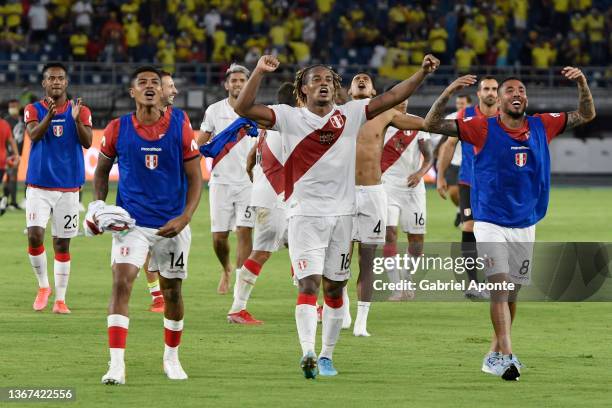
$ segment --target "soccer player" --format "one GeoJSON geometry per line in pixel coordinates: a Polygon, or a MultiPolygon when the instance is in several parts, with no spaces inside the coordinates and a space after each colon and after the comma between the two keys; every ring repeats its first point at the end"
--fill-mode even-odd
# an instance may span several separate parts
{"type": "MultiPolygon", "coordinates": [[[[17,151],[10,151],[20,159],[23,149],[25,128],[20,111],[20,105],[19,101],[15,99],[8,100],[8,113],[4,118],[12,130],[12,134],[17,146],[17,151]]],[[[17,188],[18,168],[19,160],[15,159],[11,159],[6,171],[7,175],[7,182],[4,189],[4,195],[9,197],[8,209],[22,209],[17,200],[17,188]]]]}
{"type": "MultiPolygon", "coordinates": [[[[468,142],[462,141],[460,148],[462,157],[459,174],[460,211],[462,226],[461,252],[463,257],[477,259],[476,241],[473,231],[474,222],[470,196],[472,180],[472,172],[474,157],[474,147],[468,142]]],[[[462,119],[476,116],[493,117],[498,114],[498,83],[496,79],[490,76],[486,76],[478,82],[477,94],[478,100],[478,105],[468,107],[448,116],[447,119],[462,119]]],[[[441,147],[438,162],[440,172],[437,181],[437,189],[442,198],[446,199],[448,187],[444,173],[455,154],[459,138],[448,138],[441,147]]],[[[464,295],[469,298],[489,298],[489,291],[479,291],[475,289],[467,289],[464,295]]],[[[465,268],[470,282],[477,282],[477,272],[473,264],[465,268]]]]}
{"type": "Polygon", "coordinates": [[[553,138],[564,131],[591,121],[595,116],[595,106],[585,77],[579,68],[565,67],[561,72],[566,79],[576,82],[579,93],[579,109],[566,113],[547,113],[530,116],[525,114],[528,101],[526,87],[518,78],[510,77],[501,82],[499,86],[500,112],[495,117],[487,118],[483,116],[451,120],[442,119],[444,109],[451,95],[459,90],[476,82],[476,76],[468,75],[459,78],[449,85],[436,101],[425,118],[425,126],[430,131],[456,137],[473,145],[475,154],[474,159],[471,198],[474,220],[474,232],[480,253],[486,253],[491,258],[486,271],[488,282],[493,283],[511,282],[517,286],[512,290],[496,290],[491,292],[490,315],[494,330],[490,352],[484,357],[482,371],[500,376],[505,380],[519,379],[521,365],[512,350],[511,327],[516,314],[518,292],[522,284],[529,284],[536,224],[545,216],[548,205],[550,185],[550,160],[548,144],[553,138]]]}
{"type": "MultiPolygon", "coordinates": [[[[433,164],[433,147],[428,133],[420,130],[405,131],[389,126],[384,136],[384,147],[381,162],[383,185],[388,197],[388,207],[385,243],[382,254],[386,257],[395,257],[397,253],[397,229],[400,224],[403,232],[407,234],[408,246],[407,251],[409,256],[417,257],[423,254],[427,215],[426,208],[426,193],[423,178],[433,164]]],[[[391,282],[399,283],[400,277],[405,280],[411,280],[410,271],[392,269],[387,271],[391,282]]],[[[394,301],[403,301],[414,297],[414,293],[408,290],[394,292],[388,299],[394,301]]],[[[405,113],[409,102],[405,101],[395,107],[398,112],[405,113]]]]}
{"type": "MultiPolygon", "coordinates": [[[[442,171],[440,164],[440,150],[444,143],[448,138],[446,136],[431,134],[431,140],[434,147],[434,165],[436,169],[437,182],[441,175],[446,183],[446,193],[444,199],[450,196],[452,203],[458,208],[454,222],[454,226],[457,227],[461,224],[461,218],[459,206],[459,194],[458,175],[462,157],[461,148],[461,144],[458,144],[453,155],[449,165],[442,171]]],[[[445,119],[452,119],[456,118],[456,113],[468,107],[472,106],[472,98],[468,95],[458,95],[455,99],[455,105],[456,111],[446,116],[445,119]]]]}
{"type": "MultiPolygon", "coordinates": [[[[230,230],[235,228],[237,241],[236,268],[236,277],[240,272],[239,266],[243,265],[252,250],[252,241],[251,232],[254,224],[253,220],[254,216],[250,204],[252,184],[246,171],[246,159],[249,152],[256,142],[242,130],[236,142],[228,143],[221,152],[213,161],[210,182],[209,180],[210,191],[209,195],[210,205],[211,226],[214,251],[223,268],[220,281],[217,290],[218,294],[226,294],[229,288],[231,268],[229,258],[230,249],[228,239],[230,230]]],[[[246,83],[250,73],[248,69],[240,65],[232,64],[226,72],[224,86],[228,93],[228,97],[207,107],[200,129],[202,133],[198,140],[198,145],[203,145],[218,133],[240,117],[234,111],[237,99],[246,83]]]]}
{"type": "MultiPolygon", "coordinates": [[[[353,335],[366,337],[370,336],[367,330],[367,319],[373,292],[373,263],[377,246],[385,243],[385,233],[387,226],[388,199],[381,178],[382,173],[381,164],[384,164],[383,145],[387,127],[391,130],[391,124],[405,130],[423,128],[423,118],[405,114],[405,110],[391,109],[366,122],[359,131],[356,149],[356,214],[353,225],[353,239],[359,242],[359,274],[357,282],[357,314],[353,331],[353,335]]],[[[349,94],[354,101],[374,97],[376,93],[373,80],[368,73],[359,73],[352,78],[349,94]]],[[[344,299],[348,306],[348,295],[344,299]]],[[[429,158],[432,150],[428,150],[429,158]]],[[[345,315],[344,328],[347,320],[345,315]]],[[[350,313],[348,318],[350,327],[350,313]]]]}
{"type": "MultiPolygon", "coordinates": [[[[253,187],[250,205],[254,210],[255,217],[253,250],[240,269],[234,285],[234,299],[227,316],[228,322],[242,324],[262,324],[263,321],[255,319],[246,309],[248,299],[263,266],[270,257],[272,252],[277,251],[286,241],[287,222],[283,194],[285,186],[282,147],[280,134],[272,130],[267,130],[260,135],[257,145],[252,148],[247,158],[247,173],[253,177],[253,187]]],[[[277,93],[277,103],[295,106],[294,87],[292,83],[283,83],[277,93]]]]}
{"type": "Polygon", "coordinates": [[[342,291],[349,277],[352,218],[355,208],[355,170],[356,140],[359,129],[363,124],[409,97],[428,74],[437,68],[439,61],[430,55],[425,57],[421,68],[413,76],[397,85],[391,90],[373,99],[354,100],[340,106],[334,104],[334,96],[340,85],[340,78],[331,68],[320,64],[304,68],[296,74],[295,86],[300,108],[283,105],[267,106],[255,103],[256,94],[265,73],[276,71],[280,62],[273,56],[265,55],[259,59],[257,66],[238,99],[235,109],[239,115],[252,119],[264,127],[279,131],[287,158],[285,165],[285,199],[287,203],[289,255],[298,281],[299,292],[295,314],[298,334],[303,354],[301,366],[306,378],[316,378],[319,366],[321,375],[337,375],[331,357],[340,333],[344,311],[342,291]],[[325,300],[322,325],[323,347],[318,360],[314,351],[317,326],[317,296],[322,283],[325,300]]]}
{"type": "Polygon", "coordinates": [[[117,196],[117,205],[125,209],[136,222],[136,227],[125,234],[115,234],[113,238],[111,259],[113,278],[112,292],[107,317],[110,358],[109,371],[101,378],[104,384],[125,384],[124,355],[129,324],[128,307],[132,286],[150,250],[151,256],[150,270],[159,271],[161,288],[165,303],[164,314],[165,347],[163,357],[163,369],[169,379],[178,380],[188,379],[179,361],[178,352],[183,326],[182,282],[186,277],[191,238],[189,223],[198,205],[201,191],[201,174],[198,149],[187,114],[178,109],[160,110],[161,86],[162,79],[154,67],[144,66],[135,70],[131,77],[130,96],[135,100],[136,111],[114,120],[106,127],[100,155],[94,178],[94,197],[101,205],[108,195],[108,179],[113,163],[117,159],[120,175],[117,196]]]}
{"type": "Polygon", "coordinates": [[[42,86],[45,92],[45,98],[38,102],[27,105],[24,111],[24,121],[32,143],[26,178],[26,220],[30,262],[38,281],[39,289],[33,305],[34,310],[40,311],[46,308],[51,289],[48,282],[46,253],[44,245],[44,234],[47,223],[51,217],[54,253],[55,300],[53,308],[54,313],[66,314],[71,312],[65,302],[65,298],[70,272],[70,239],[77,236],[79,223],[79,191],[85,180],[83,148],[90,148],[92,141],[92,131],[91,112],[79,99],[72,101],[67,98],[68,77],[66,67],[57,61],[44,65],[42,72],[42,86]]]}
{"type": "MultiPolygon", "coordinates": [[[[149,268],[150,254],[149,253],[143,266],[146,276],[149,291],[152,298],[152,303],[148,310],[157,313],[163,313],[164,309],[164,298],[163,298],[159,283],[159,272],[149,268]]],[[[174,99],[178,93],[171,74],[165,71],[160,71],[162,92],[160,100],[162,112],[166,112],[174,103],[174,99]]]]}
{"type": "MultiPolygon", "coordinates": [[[[16,142],[13,136],[11,128],[8,122],[3,119],[0,119],[0,184],[2,184],[7,167],[7,163],[10,169],[17,166],[19,161],[18,151],[16,142]],[[8,152],[7,147],[10,146],[11,152],[11,156],[7,158],[8,152]]],[[[8,193],[0,198],[0,216],[4,214],[8,203],[8,193]]],[[[6,185],[10,182],[7,177],[6,185]]],[[[3,190],[6,192],[6,188],[3,190]]]]}

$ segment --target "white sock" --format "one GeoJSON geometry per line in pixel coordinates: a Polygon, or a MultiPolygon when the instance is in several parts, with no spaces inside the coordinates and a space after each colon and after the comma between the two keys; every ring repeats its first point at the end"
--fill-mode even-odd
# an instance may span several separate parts
{"type": "Polygon", "coordinates": [[[252,290],[256,281],[258,276],[254,274],[244,266],[237,270],[238,274],[235,283],[234,290],[235,296],[229,313],[235,313],[245,309],[252,290]]]}
{"type": "Polygon", "coordinates": [[[350,300],[348,294],[348,286],[344,285],[342,295],[343,306],[345,306],[344,311],[343,319],[351,321],[350,308],[350,300]]]}
{"type": "Polygon", "coordinates": [[[317,324],[317,308],[315,305],[305,304],[296,305],[295,317],[299,340],[302,348],[303,354],[305,356],[309,351],[314,353],[315,347],[317,324]]]}
{"type": "Polygon", "coordinates": [[[129,317],[117,314],[112,314],[107,316],[107,322],[109,341],[109,349],[111,361],[111,365],[124,365],[125,346],[127,335],[127,331],[129,327],[129,317]]]}
{"type": "Polygon", "coordinates": [[[48,288],[49,284],[47,270],[47,264],[46,251],[44,251],[38,255],[29,255],[30,262],[39,284],[39,288],[48,288]]]}
{"type": "Polygon", "coordinates": [[[365,330],[367,325],[367,319],[369,311],[370,306],[370,302],[357,301],[357,313],[355,323],[355,327],[360,329],[365,330]]]}
{"type": "Polygon", "coordinates": [[[55,298],[56,301],[64,301],[69,279],[70,271],[70,267],[71,263],[70,260],[63,262],[56,259],[54,261],[54,267],[55,289],[56,289],[55,298]]]}
{"type": "Polygon", "coordinates": [[[159,279],[158,279],[153,282],[149,282],[147,283],[149,291],[151,295],[153,300],[157,297],[162,296],[163,296],[160,288],[159,279]]]}
{"type": "Polygon", "coordinates": [[[326,302],[323,307],[322,332],[322,348],[319,357],[332,358],[333,351],[339,337],[342,326],[343,317],[345,313],[346,304],[344,304],[340,307],[336,308],[329,307],[326,302]]]}

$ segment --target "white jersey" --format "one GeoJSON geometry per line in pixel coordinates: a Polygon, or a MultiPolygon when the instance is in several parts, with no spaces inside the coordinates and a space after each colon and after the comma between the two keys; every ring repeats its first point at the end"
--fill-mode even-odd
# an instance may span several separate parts
{"type": "MultiPolygon", "coordinates": [[[[256,142],[255,138],[249,136],[239,137],[238,142],[234,144],[229,148],[224,148],[221,152],[214,160],[209,184],[225,184],[240,185],[251,184],[246,170],[246,159],[249,152],[252,147],[256,142]]],[[[228,97],[209,106],[206,110],[204,119],[201,125],[200,130],[204,132],[210,132],[213,136],[221,132],[239,117],[229,103],[228,97]]]]}
{"type": "Polygon", "coordinates": [[[251,206],[270,208],[274,208],[282,202],[284,195],[284,161],[282,153],[282,140],[279,132],[271,130],[267,130],[260,135],[257,146],[256,160],[256,164],[253,170],[253,185],[251,199],[251,206]]]}
{"type": "Polygon", "coordinates": [[[366,107],[369,103],[369,99],[351,101],[343,105],[335,105],[326,116],[321,117],[311,112],[306,108],[294,108],[287,105],[271,105],[275,115],[275,122],[272,128],[281,132],[285,165],[287,213],[289,217],[296,215],[307,216],[335,216],[352,215],[355,211],[355,170],[356,140],[360,128],[366,121],[366,107]]]}
{"type": "MultiPolygon", "coordinates": [[[[381,161],[382,178],[383,183],[392,185],[398,187],[403,187],[407,188],[407,177],[418,171],[421,166],[421,152],[419,148],[418,141],[431,139],[429,133],[421,131],[402,131],[389,125],[385,134],[383,151],[381,161]]],[[[425,182],[421,179],[418,187],[425,182]]]]}

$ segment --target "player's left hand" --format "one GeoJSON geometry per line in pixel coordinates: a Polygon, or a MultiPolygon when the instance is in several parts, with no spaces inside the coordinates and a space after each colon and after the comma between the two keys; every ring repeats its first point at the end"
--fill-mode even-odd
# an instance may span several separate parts
{"type": "Polygon", "coordinates": [[[578,68],[573,67],[569,66],[565,66],[561,71],[562,75],[566,78],[572,81],[577,82],[586,82],[586,79],[582,71],[578,68]]]}
{"type": "Polygon", "coordinates": [[[81,98],[77,98],[76,103],[73,99],[72,108],[72,116],[76,123],[80,121],[80,112],[83,105],[82,104],[82,100],[81,98]]]}
{"type": "Polygon", "coordinates": [[[407,178],[407,185],[412,188],[417,186],[420,181],[422,177],[422,175],[418,172],[411,175],[407,178]]]}
{"type": "Polygon", "coordinates": [[[157,235],[168,238],[174,237],[180,233],[189,223],[189,218],[185,216],[181,215],[169,221],[158,230],[157,235]]]}
{"type": "Polygon", "coordinates": [[[15,155],[17,154],[11,156],[7,159],[7,163],[10,167],[14,168],[18,166],[20,162],[20,158],[19,155],[15,155]]]}
{"type": "Polygon", "coordinates": [[[431,54],[427,54],[424,58],[424,59],[422,63],[422,68],[426,74],[430,74],[434,72],[438,68],[440,64],[440,60],[431,54]]]}

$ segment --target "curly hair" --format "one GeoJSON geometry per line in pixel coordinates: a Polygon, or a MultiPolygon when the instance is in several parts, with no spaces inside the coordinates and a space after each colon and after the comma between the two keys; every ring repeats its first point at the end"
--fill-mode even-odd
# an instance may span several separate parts
{"type": "MultiPolygon", "coordinates": [[[[337,93],[341,87],[341,78],[339,74],[334,71],[332,67],[321,64],[315,64],[299,70],[296,74],[294,84],[294,93],[299,105],[304,106],[306,105],[306,94],[303,93],[301,89],[302,85],[304,85],[304,79],[310,70],[317,67],[322,67],[329,70],[332,74],[335,91],[337,93]]],[[[336,95],[334,95],[335,100],[336,95]]]]}

